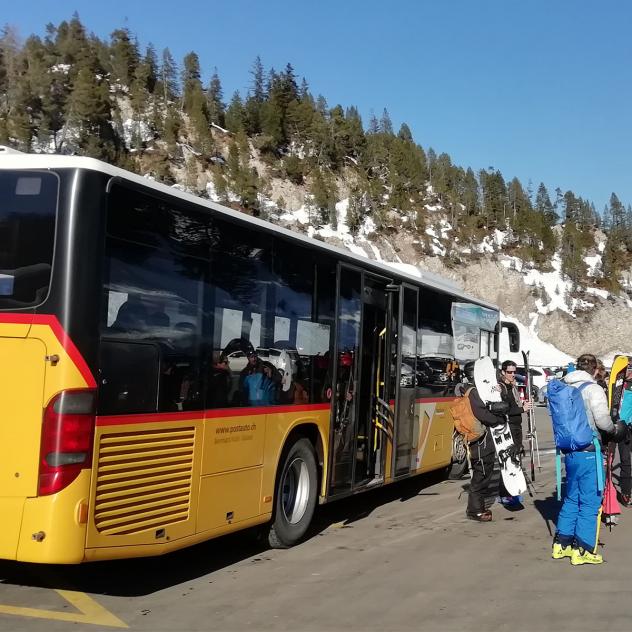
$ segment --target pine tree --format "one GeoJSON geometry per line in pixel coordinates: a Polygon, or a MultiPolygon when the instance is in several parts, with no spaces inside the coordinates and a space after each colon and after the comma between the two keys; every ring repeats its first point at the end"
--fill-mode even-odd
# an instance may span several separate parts
{"type": "Polygon", "coordinates": [[[150,66],[143,60],[136,68],[130,90],[130,103],[133,112],[134,126],[132,142],[133,146],[138,150],[142,149],[143,144],[141,130],[142,124],[145,118],[145,113],[148,105],[149,95],[148,85],[151,72],[150,66]]]}
{"type": "Polygon", "coordinates": [[[209,119],[211,122],[223,127],[225,126],[225,120],[224,116],[225,110],[225,105],[222,100],[223,96],[223,92],[219,76],[216,68],[215,68],[208,87],[207,94],[207,103],[209,119]]]}
{"type": "Polygon", "coordinates": [[[399,130],[398,134],[398,138],[405,141],[409,142],[413,142],[413,137],[411,131],[409,127],[406,123],[402,123],[399,130]]]}
{"type": "Polygon", "coordinates": [[[309,87],[305,77],[303,77],[301,83],[299,90],[299,99],[303,101],[304,100],[309,100],[313,102],[313,100],[309,91],[309,87]]]}
{"type": "Polygon", "coordinates": [[[168,152],[171,157],[175,157],[177,153],[179,136],[182,123],[178,110],[172,102],[167,107],[164,124],[164,129],[163,138],[166,143],[168,152]]]}
{"type": "Polygon", "coordinates": [[[157,58],[155,49],[150,42],[147,47],[143,61],[144,64],[147,69],[147,79],[146,88],[149,94],[155,94],[158,81],[159,70],[157,58]]]}
{"type": "Polygon", "coordinates": [[[314,173],[310,191],[313,198],[313,203],[319,214],[321,224],[331,224],[334,229],[337,227],[337,216],[335,206],[337,194],[335,182],[331,176],[320,169],[316,169],[314,173]]]}
{"type": "Polygon", "coordinates": [[[581,244],[581,235],[576,225],[573,221],[567,221],[564,226],[561,243],[562,272],[567,275],[576,286],[586,273],[586,265],[583,259],[583,250],[581,244]]]}
{"type": "Polygon", "coordinates": [[[59,53],[61,63],[70,65],[69,80],[74,81],[79,71],[80,66],[85,65],[87,59],[90,55],[90,47],[84,26],[81,22],[78,13],[75,12],[70,22],[63,21],[56,29],[55,47],[59,53]]]}
{"type": "Polygon", "coordinates": [[[507,205],[508,205],[506,184],[500,171],[490,168],[489,172],[484,170],[479,171],[479,178],[482,191],[482,197],[483,201],[482,210],[485,221],[485,225],[489,229],[505,225],[507,214],[507,205]]]}
{"type": "Polygon", "coordinates": [[[179,95],[179,88],[177,76],[178,74],[178,69],[168,48],[164,48],[162,54],[162,61],[160,69],[159,89],[162,93],[163,100],[165,105],[171,101],[175,101],[179,95]]]}
{"type": "Polygon", "coordinates": [[[132,38],[128,29],[117,29],[111,33],[111,41],[110,45],[111,57],[112,81],[114,85],[127,92],[131,86],[132,80],[139,62],[139,53],[137,44],[132,38]]]}
{"type": "Polygon", "coordinates": [[[367,134],[378,134],[380,131],[380,124],[377,118],[372,111],[369,120],[369,124],[367,130],[367,134]]]}
{"type": "Polygon", "coordinates": [[[203,93],[201,81],[201,73],[198,55],[194,52],[190,52],[184,58],[181,80],[183,88],[182,101],[182,110],[186,113],[190,113],[194,106],[199,106],[200,101],[199,97],[203,93]]]}
{"type": "Polygon", "coordinates": [[[245,131],[246,113],[239,91],[235,91],[233,95],[230,103],[226,111],[225,118],[225,124],[228,130],[234,133],[241,131],[245,131]]]}
{"type": "Polygon", "coordinates": [[[107,84],[96,76],[92,67],[85,66],[79,71],[68,102],[67,121],[74,125],[78,130],[78,139],[79,145],[87,155],[107,160],[114,160],[116,155],[115,136],[111,123],[111,104],[107,84]]]}
{"type": "Polygon", "coordinates": [[[555,190],[555,200],[553,204],[554,210],[556,215],[558,219],[564,217],[564,198],[562,190],[558,186],[555,190]]]}
{"type": "Polygon", "coordinates": [[[427,152],[427,157],[428,171],[430,184],[434,186],[434,171],[435,165],[437,158],[434,148],[430,147],[427,152]]]}
{"type": "Polygon", "coordinates": [[[248,135],[255,135],[261,133],[262,123],[262,110],[264,102],[267,96],[265,91],[264,76],[264,69],[260,58],[258,55],[254,62],[250,73],[252,77],[251,87],[244,106],[245,112],[245,124],[248,135]]]}
{"type": "Polygon", "coordinates": [[[578,201],[573,192],[569,190],[565,193],[563,197],[564,215],[564,220],[566,223],[570,222],[577,223],[579,219],[579,206],[578,201]]]}
{"type": "Polygon", "coordinates": [[[558,222],[558,217],[550,198],[544,183],[541,182],[538,188],[535,201],[535,207],[538,212],[542,214],[546,222],[550,226],[554,225],[558,222]]]}
{"type": "Polygon", "coordinates": [[[471,168],[468,168],[466,172],[463,184],[463,189],[462,202],[465,207],[465,213],[469,216],[477,216],[480,212],[480,195],[478,182],[476,176],[471,168]]]}
{"type": "Polygon", "coordinates": [[[391,121],[390,116],[386,108],[384,108],[380,121],[379,128],[381,132],[386,134],[393,135],[393,126],[391,121]]]}
{"type": "Polygon", "coordinates": [[[228,184],[225,177],[222,169],[218,166],[214,165],[212,168],[212,180],[215,191],[220,203],[228,203],[228,184]]]}
{"type": "Polygon", "coordinates": [[[182,80],[183,91],[182,98],[182,109],[188,115],[193,133],[193,144],[196,150],[203,154],[210,154],[214,148],[213,140],[210,131],[210,125],[206,98],[202,86],[199,59],[196,53],[192,52],[185,56],[183,63],[182,80]]]}
{"type": "Polygon", "coordinates": [[[1,31],[0,40],[0,53],[2,57],[2,62],[4,81],[6,88],[4,92],[4,105],[6,113],[14,107],[15,107],[14,98],[18,89],[20,70],[20,53],[19,38],[16,30],[6,25],[1,31]]]}
{"type": "Polygon", "coordinates": [[[609,210],[609,223],[610,230],[621,230],[625,228],[625,223],[626,215],[624,206],[620,201],[617,195],[613,192],[610,197],[609,210]]]}

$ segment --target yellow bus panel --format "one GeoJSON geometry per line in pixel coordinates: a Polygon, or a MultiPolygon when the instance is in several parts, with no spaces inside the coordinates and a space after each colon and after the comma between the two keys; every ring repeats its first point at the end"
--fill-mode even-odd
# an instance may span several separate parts
{"type": "Polygon", "coordinates": [[[259,515],[261,489],[262,467],[255,467],[249,469],[227,472],[210,476],[203,476],[200,482],[200,487],[197,528],[198,532],[233,524],[238,528],[239,523],[259,515]]]}
{"type": "Polygon", "coordinates": [[[44,395],[45,365],[46,348],[42,341],[24,338],[0,338],[0,497],[20,497],[35,496],[37,492],[39,465],[40,440],[42,420],[42,402],[44,395]]]}
{"type": "Polygon", "coordinates": [[[260,466],[264,460],[264,448],[266,428],[266,415],[233,415],[228,411],[221,411],[226,413],[226,417],[206,419],[204,426],[204,439],[202,463],[202,475],[212,474],[255,466],[260,466]]]}

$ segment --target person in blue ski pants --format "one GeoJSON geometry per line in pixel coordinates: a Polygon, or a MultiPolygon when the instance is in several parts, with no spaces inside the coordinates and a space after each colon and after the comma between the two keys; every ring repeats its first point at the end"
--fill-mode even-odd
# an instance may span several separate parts
{"type": "MultiPolygon", "coordinates": [[[[585,450],[565,452],[566,489],[563,505],[558,516],[557,531],[554,539],[552,555],[553,559],[571,558],[572,565],[599,564],[603,562],[602,555],[597,553],[599,524],[602,499],[602,490],[598,490],[597,467],[603,468],[603,463],[597,461],[595,446],[591,444],[585,450]]],[[[591,354],[583,354],[577,359],[575,370],[568,374],[563,378],[566,383],[576,386],[587,383],[581,392],[589,423],[594,430],[598,430],[615,440],[627,430],[621,422],[613,423],[610,414],[606,394],[595,380],[598,370],[597,358],[591,354]]]]}

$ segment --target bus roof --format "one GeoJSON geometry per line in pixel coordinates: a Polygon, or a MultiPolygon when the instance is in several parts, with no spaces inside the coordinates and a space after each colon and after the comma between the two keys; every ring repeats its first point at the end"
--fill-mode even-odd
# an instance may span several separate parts
{"type": "Polygon", "coordinates": [[[177,198],[205,207],[239,222],[250,224],[269,231],[300,242],[309,247],[318,249],[382,274],[393,275],[411,283],[425,285],[488,308],[498,310],[497,306],[466,294],[460,287],[450,280],[428,271],[422,270],[411,265],[376,261],[276,225],[270,222],[253,217],[216,203],[111,165],[93,158],[52,154],[27,154],[0,145],[0,169],[82,169],[96,171],[126,180],[177,198]],[[417,269],[417,274],[408,272],[398,265],[417,269]]]}

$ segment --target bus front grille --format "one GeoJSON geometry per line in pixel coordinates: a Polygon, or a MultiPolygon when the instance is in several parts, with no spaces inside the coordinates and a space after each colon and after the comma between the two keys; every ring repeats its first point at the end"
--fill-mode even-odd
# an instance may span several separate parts
{"type": "Polygon", "coordinates": [[[98,450],[96,492],[94,510],[95,527],[102,535],[128,535],[162,527],[189,519],[195,428],[183,428],[107,434],[101,435],[98,450]]]}

